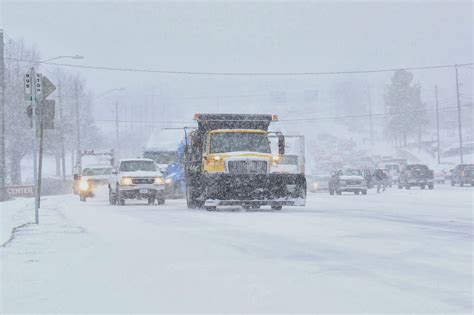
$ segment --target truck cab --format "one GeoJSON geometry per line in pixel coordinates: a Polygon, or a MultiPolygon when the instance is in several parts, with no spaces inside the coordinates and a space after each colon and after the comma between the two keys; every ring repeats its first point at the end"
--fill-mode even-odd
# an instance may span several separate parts
{"type": "Polygon", "coordinates": [[[304,205],[306,193],[306,181],[304,175],[304,170],[300,173],[294,174],[278,171],[278,165],[282,161],[285,151],[285,137],[280,133],[273,133],[268,131],[269,124],[278,118],[274,115],[211,114],[196,114],[195,119],[198,123],[198,128],[190,134],[190,141],[186,150],[186,191],[188,206],[192,208],[205,206],[207,210],[212,210],[221,205],[240,205],[246,208],[258,208],[264,205],[268,205],[275,209],[281,209],[283,205],[304,205]],[[272,152],[271,138],[278,139],[278,152],[272,152]]]}

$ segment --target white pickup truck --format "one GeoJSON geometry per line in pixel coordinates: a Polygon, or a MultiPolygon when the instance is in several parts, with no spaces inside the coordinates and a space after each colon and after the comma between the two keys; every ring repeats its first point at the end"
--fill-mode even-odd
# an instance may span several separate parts
{"type": "Polygon", "coordinates": [[[147,199],[149,204],[154,204],[155,200],[160,204],[165,204],[164,193],[165,182],[160,171],[156,166],[153,160],[149,159],[125,159],[119,161],[117,169],[113,170],[109,178],[109,198],[110,204],[114,204],[125,205],[125,199],[147,199]]]}

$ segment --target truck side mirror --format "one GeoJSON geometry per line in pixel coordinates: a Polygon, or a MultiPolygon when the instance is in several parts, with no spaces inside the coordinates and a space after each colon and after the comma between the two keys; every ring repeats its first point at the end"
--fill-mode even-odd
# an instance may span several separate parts
{"type": "Polygon", "coordinates": [[[279,155],[284,155],[285,153],[285,138],[282,134],[278,134],[278,151],[279,155]]]}

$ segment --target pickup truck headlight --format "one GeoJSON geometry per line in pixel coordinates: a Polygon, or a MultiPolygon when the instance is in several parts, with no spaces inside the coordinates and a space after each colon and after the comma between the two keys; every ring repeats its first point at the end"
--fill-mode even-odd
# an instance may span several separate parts
{"type": "Polygon", "coordinates": [[[123,177],[121,180],[121,185],[126,186],[132,185],[133,184],[132,179],[131,177],[123,177]]]}
{"type": "Polygon", "coordinates": [[[90,186],[87,180],[81,180],[79,184],[79,189],[82,191],[86,191],[88,190],[90,186]]]}
{"type": "Polygon", "coordinates": [[[281,158],[281,156],[277,155],[273,155],[272,157],[272,161],[277,163],[280,162],[281,158]]]}
{"type": "Polygon", "coordinates": [[[155,182],[154,180],[155,185],[161,185],[165,184],[165,180],[161,177],[155,177],[155,182]]]}

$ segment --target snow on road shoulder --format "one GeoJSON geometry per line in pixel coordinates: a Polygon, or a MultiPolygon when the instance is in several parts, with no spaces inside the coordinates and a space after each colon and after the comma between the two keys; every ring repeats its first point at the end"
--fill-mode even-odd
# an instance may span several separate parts
{"type": "Polygon", "coordinates": [[[8,241],[9,241],[12,235],[12,230],[16,227],[33,222],[34,222],[34,213],[33,198],[18,198],[13,200],[2,202],[0,202],[0,246],[8,241]]]}

